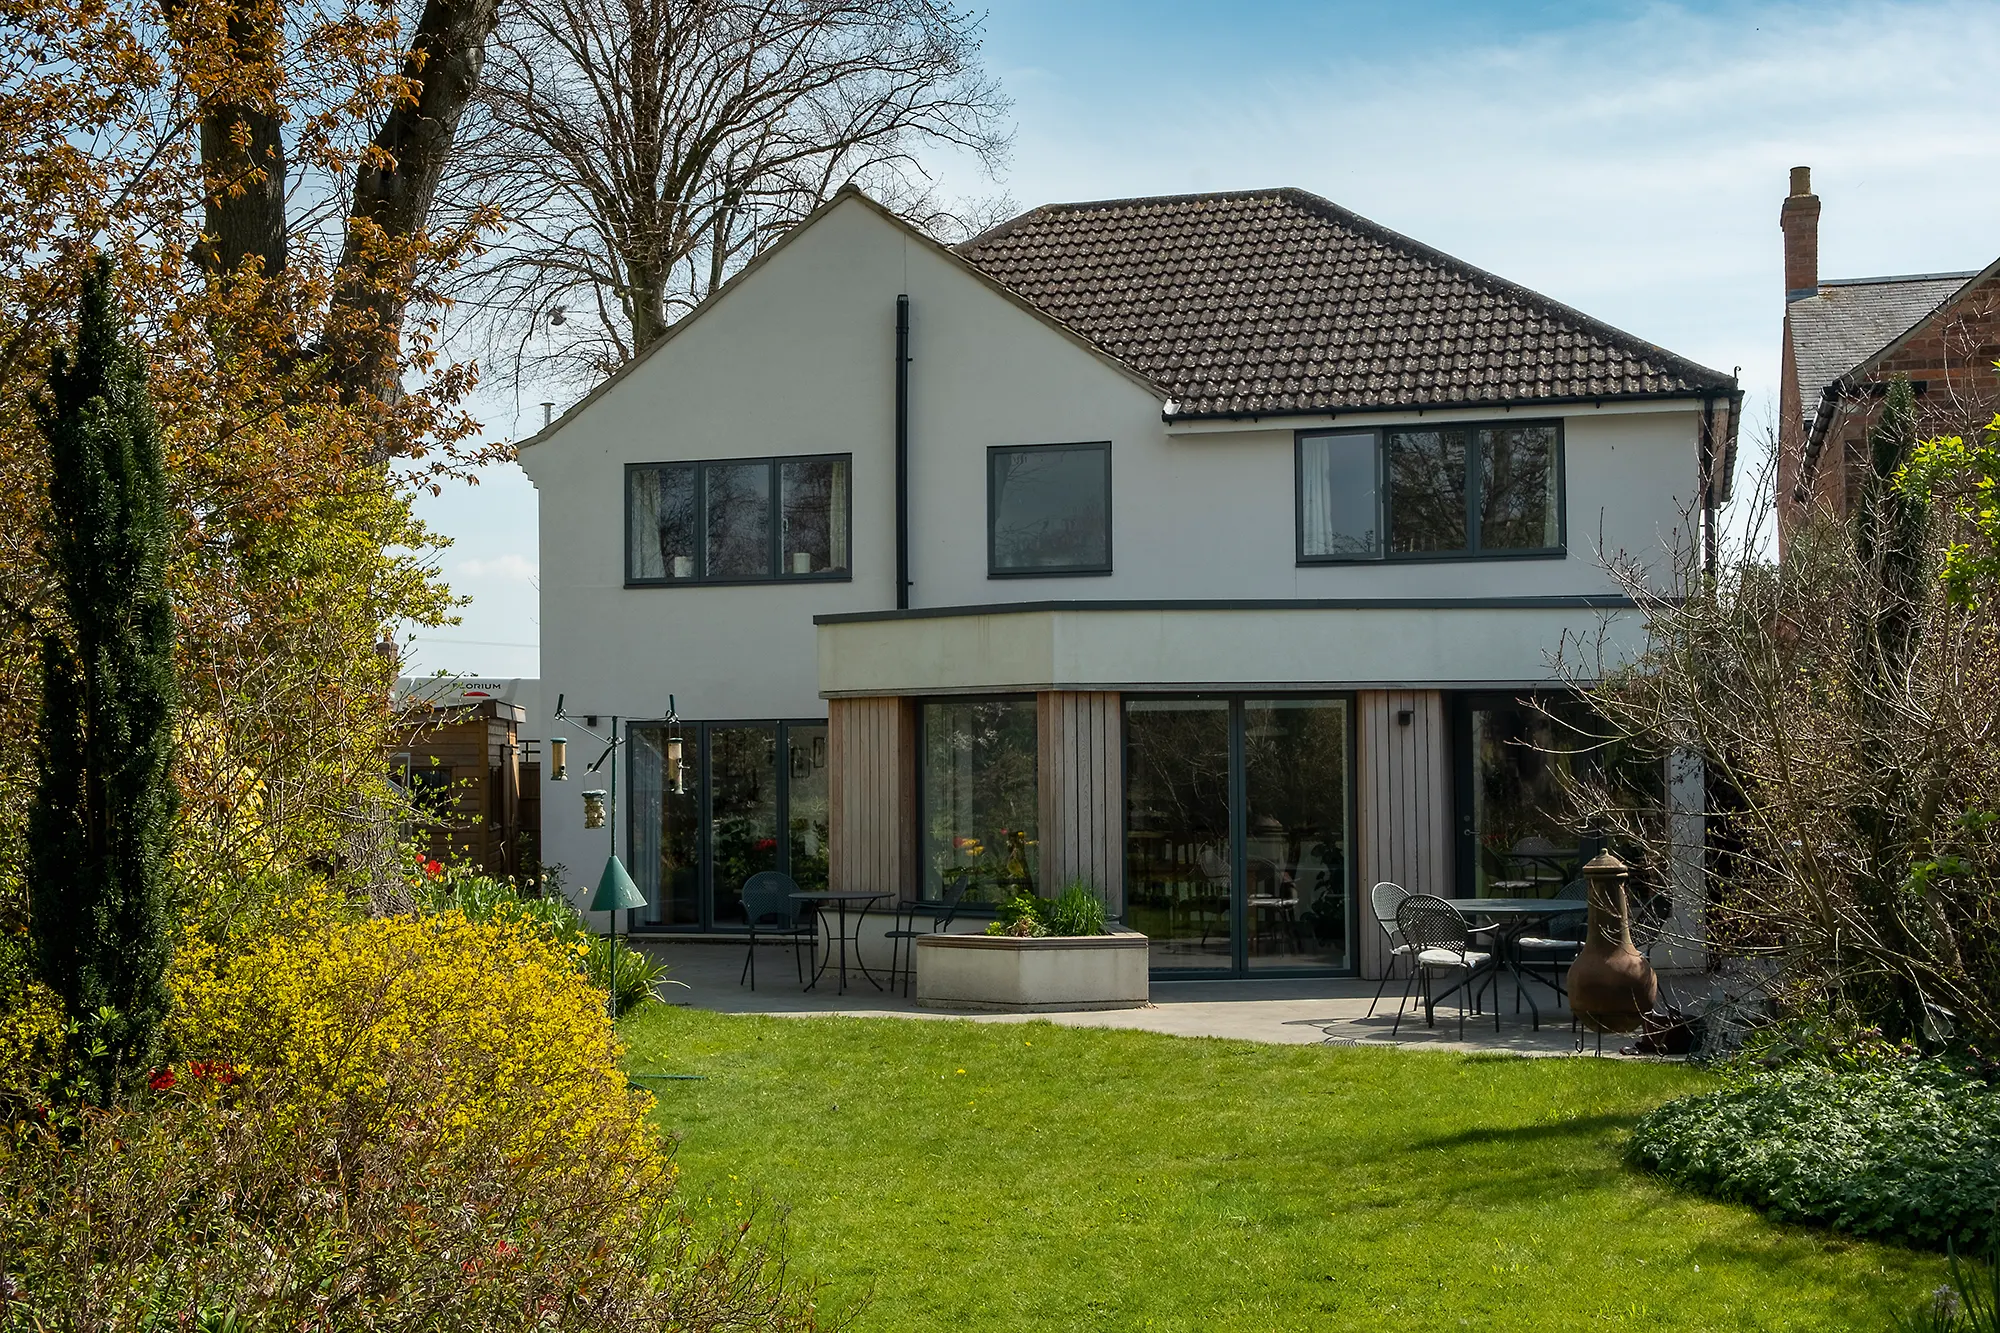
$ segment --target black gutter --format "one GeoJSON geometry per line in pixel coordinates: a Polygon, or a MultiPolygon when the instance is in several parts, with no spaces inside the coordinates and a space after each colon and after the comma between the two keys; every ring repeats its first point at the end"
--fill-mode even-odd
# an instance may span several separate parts
{"type": "Polygon", "coordinates": [[[896,299],[895,400],[895,440],[896,609],[900,611],[908,610],[910,588],[909,555],[909,297],[900,293],[896,299]]]}
{"type": "Polygon", "coordinates": [[[1166,424],[1218,421],[1251,421],[1303,417],[1337,417],[1341,415],[1390,415],[1413,414],[1421,417],[1424,412],[1528,408],[1585,404],[1602,404],[1707,400],[1714,394],[1731,392],[1733,387],[1719,384],[1672,391],[1570,395],[1495,400],[1491,399],[1414,403],[1357,404],[1217,412],[1189,412],[1161,413],[1166,424]]]}
{"type": "Polygon", "coordinates": [[[1085,601],[1039,601],[823,614],[814,616],[814,624],[819,625],[1051,612],[1151,612],[1441,610],[1637,610],[1639,603],[1625,594],[1561,594],[1482,597],[1430,597],[1299,599],[1156,599],[1085,601]]]}

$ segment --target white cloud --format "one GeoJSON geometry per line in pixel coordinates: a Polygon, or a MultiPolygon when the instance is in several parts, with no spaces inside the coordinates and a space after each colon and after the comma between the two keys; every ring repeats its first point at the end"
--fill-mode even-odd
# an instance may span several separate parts
{"type": "Polygon", "coordinates": [[[538,575],[537,564],[518,554],[506,553],[487,559],[472,558],[456,562],[455,573],[461,577],[493,579],[502,581],[532,583],[538,575]]]}

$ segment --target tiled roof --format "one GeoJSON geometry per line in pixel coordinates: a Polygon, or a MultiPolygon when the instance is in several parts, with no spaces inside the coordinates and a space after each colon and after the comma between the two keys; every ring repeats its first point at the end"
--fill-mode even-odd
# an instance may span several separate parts
{"type": "Polygon", "coordinates": [[[959,250],[972,264],[1155,383],[1176,400],[1179,415],[1240,415],[1681,395],[1735,389],[1734,381],[1297,189],[1055,205],[1036,209],[965,243],[959,250]]]}
{"type": "Polygon", "coordinates": [[[1806,420],[1812,419],[1826,387],[1874,356],[1936,310],[1978,274],[1967,272],[1823,281],[1816,295],[1791,302],[1787,309],[1803,410],[1806,420]]]}

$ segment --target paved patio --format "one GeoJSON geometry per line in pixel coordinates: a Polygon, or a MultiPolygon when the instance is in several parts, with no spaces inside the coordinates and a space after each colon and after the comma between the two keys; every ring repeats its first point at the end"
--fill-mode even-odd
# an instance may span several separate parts
{"type": "MultiPolygon", "coordinates": [[[[1219,1037],[1288,1044],[1332,1043],[1542,1055],[1575,1054],[1569,1014],[1547,986],[1530,985],[1543,1014],[1539,1032],[1532,1028],[1526,1005],[1516,1017],[1511,980],[1501,988],[1502,1018],[1497,1034],[1491,1014],[1467,1016],[1464,1039],[1459,1040],[1456,1008],[1450,1000],[1439,1010],[1435,1029],[1426,1029],[1421,1008],[1414,1005],[1392,1034],[1402,982],[1392,982],[1372,1018],[1365,1017],[1377,983],[1351,979],[1296,979],[1152,982],[1152,1003],[1146,1008],[1034,1014],[981,1014],[923,1009],[901,995],[901,985],[879,991],[850,968],[846,995],[835,994],[835,973],[830,969],[817,990],[801,992],[788,945],[759,945],[757,991],[737,983],[746,952],[743,942],[662,942],[637,940],[633,943],[672,966],[671,977],[687,986],[665,988],[664,1001],[720,1012],[807,1017],[833,1015],[1009,1022],[1044,1020],[1064,1025],[1140,1029],[1172,1035],[1219,1037]]],[[[1632,1039],[1606,1036],[1602,1054],[1612,1056],[1632,1039]]],[[[1586,1053],[1596,1052],[1595,1036],[1587,1038],[1586,1053]]]]}

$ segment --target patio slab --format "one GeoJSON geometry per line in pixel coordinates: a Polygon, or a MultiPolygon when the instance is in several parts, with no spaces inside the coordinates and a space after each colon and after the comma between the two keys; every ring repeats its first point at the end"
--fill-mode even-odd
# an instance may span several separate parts
{"type": "MultiPolygon", "coordinates": [[[[797,982],[789,946],[759,946],[757,991],[737,983],[746,951],[742,941],[658,942],[639,939],[631,943],[671,966],[670,978],[686,985],[663,990],[664,1001],[717,1012],[799,1017],[834,1016],[911,1018],[938,1021],[1009,1022],[1046,1021],[1069,1026],[1138,1029],[1185,1037],[1218,1037],[1282,1044],[1392,1045],[1413,1048],[1542,1056],[1576,1054],[1569,1014],[1546,986],[1530,986],[1543,1011],[1540,1031],[1533,1030],[1525,1006],[1517,1018],[1511,984],[1501,986],[1503,1016],[1497,1033],[1491,1015],[1468,1015],[1463,1040],[1458,1035],[1457,1010],[1448,1003],[1438,1012],[1436,1028],[1426,1028],[1420,1007],[1405,1013],[1398,1032],[1393,1030],[1401,982],[1391,984],[1373,1018],[1365,1017],[1377,983],[1355,979],[1256,979],[1213,981],[1153,981],[1152,1003],[1145,1008],[1028,1014],[943,1013],[919,1008],[896,987],[880,991],[851,969],[847,995],[834,994],[835,976],[829,971],[820,989],[805,993],[797,982]]],[[[1602,1054],[1615,1058],[1631,1037],[1605,1037],[1602,1054]]],[[[1588,1036],[1584,1053],[1596,1054],[1596,1037],[1588,1036]]]]}

